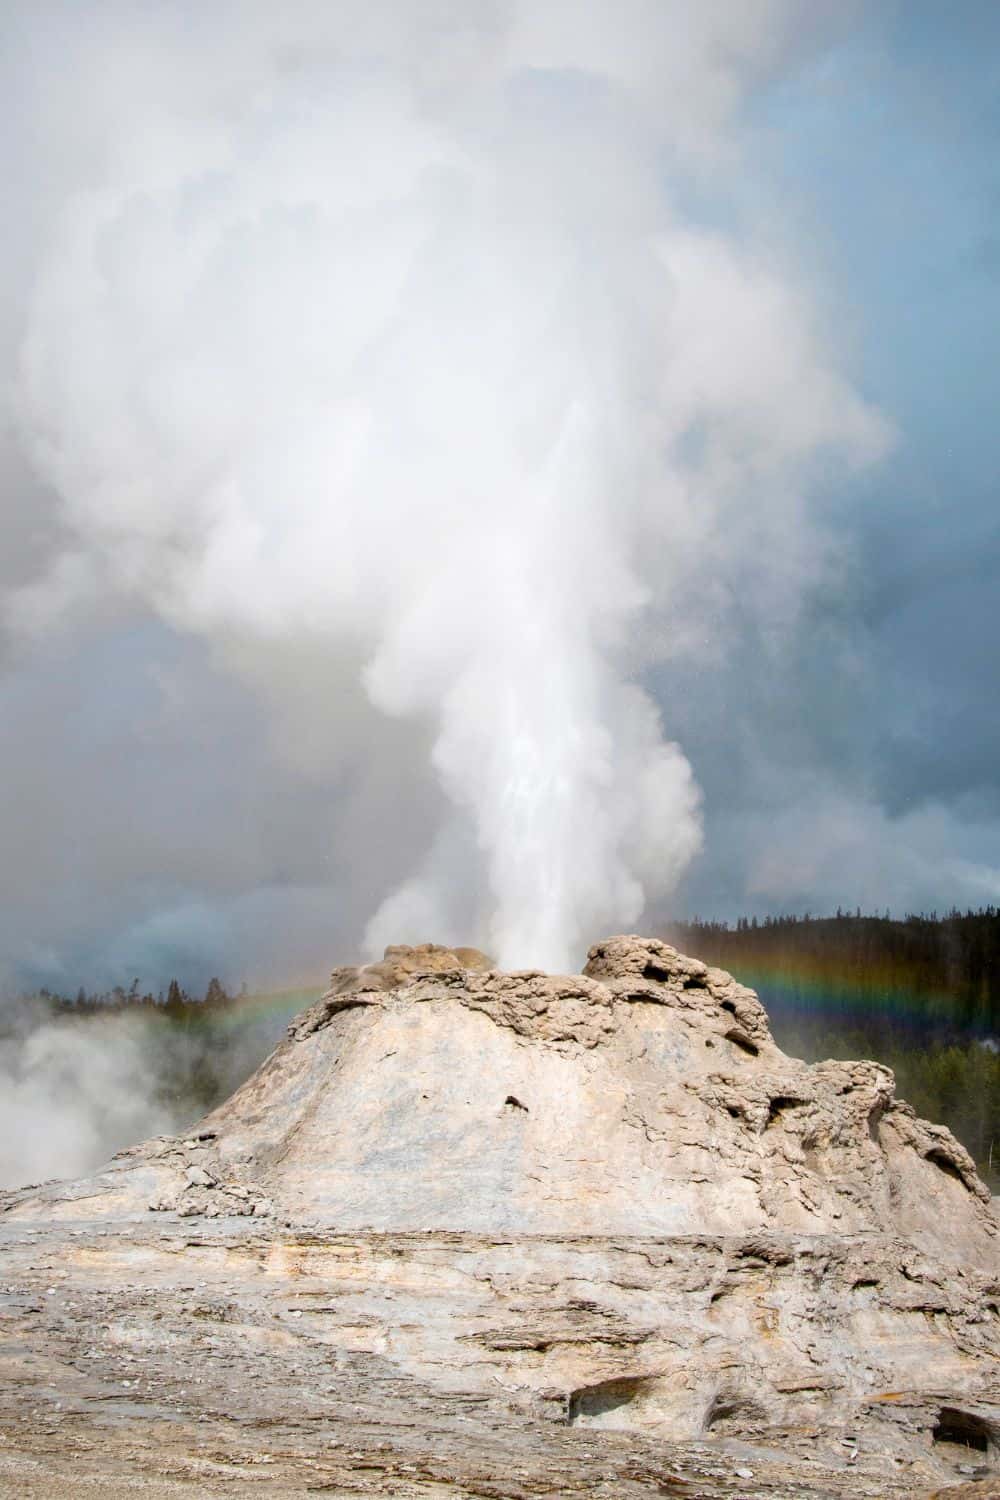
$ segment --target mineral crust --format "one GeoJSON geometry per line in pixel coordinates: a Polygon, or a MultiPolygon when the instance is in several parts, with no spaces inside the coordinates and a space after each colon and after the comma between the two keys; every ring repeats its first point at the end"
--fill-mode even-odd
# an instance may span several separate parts
{"type": "Polygon", "coordinates": [[[6,1194],[0,1228],[6,1337],[0,1370],[0,1494],[56,1494],[64,1468],[81,1494],[304,1494],[429,1496],[921,1495],[958,1483],[987,1496],[1000,1459],[1000,1219],[970,1157],[946,1129],[920,1120],[895,1095],[891,1072],[872,1062],[804,1064],[780,1052],[755,993],[659,941],[618,936],[594,946],[581,976],[497,972],[475,949],[392,948],[378,965],[336,970],[325,998],[297,1018],[283,1043],[235,1095],[184,1137],[154,1139],[123,1153],[92,1178],[6,1194]]]}

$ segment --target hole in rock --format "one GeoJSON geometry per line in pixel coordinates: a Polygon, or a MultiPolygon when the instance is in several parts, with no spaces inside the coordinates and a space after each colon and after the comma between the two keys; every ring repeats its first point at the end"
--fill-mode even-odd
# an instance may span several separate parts
{"type": "Polygon", "coordinates": [[[933,1443],[948,1444],[988,1454],[995,1443],[996,1435],[990,1424],[982,1419],[958,1409],[945,1407],[940,1410],[937,1422],[932,1432],[933,1443]]]}
{"type": "Polygon", "coordinates": [[[648,1392],[653,1382],[648,1376],[614,1378],[575,1390],[569,1395],[567,1417],[569,1425],[617,1427],[621,1428],[639,1425],[633,1420],[634,1414],[630,1409],[642,1395],[648,1392]]]}
{"type": "Polygon", "coordinates": [[[804,1105],[808,1101],[792,1096],[775,1096],[769,1103],[767,1125],[769,1126],[779,1119],[785,1111],[804,1105]]]}
{"type": "Polygon", "coordinates": [[[653,961],[648,961],[644,967],[642,973],[642,978],[658,982],[666,982],[671,976],[670,971],[653,961]]]}
{"type": "Polygon", "coordinates": [[[734,1029],[726,1032],[726,1040],[730,1041],[742,1051],[747,1054],[754,1057],[759,1056],[759,1049],[753,1042],[740,1031],[734,1029]]]}
{"type": "Polygon", "coordinates": [[[529,1108],[515,1096],[511,1094],[507,1096],[504,1102],[504,1108],[507,1110],[515,1110],[527,1113],[529,1108]]]}
{"type": "Polygon", "coordinates": [[[745,1395],[727,1393],[716,1395],[705,1418],[704,1430],[724,1434],[738,1435],[748,1430],[758,1428],[767,1421],[767,1413],[760,1403],[745,1395]]]}
{"type": "Polygon", "coordinates": [[[945,1152],[937,1150],[928,1151],[925,1159],[930,1162],[946,1175],[961,1183],[964,1187],[968,1188],[964,1175],[945,1152]]]}
{"type": "Polygon", "coordinates": [[[695,975],[687,975],[683,982],[682,988],[687,989],[702,989],[706,988],[705,980],[703,976],[695,975]]]}
{"type": "Polygon", "coordinates": [[[731,1001],[725,1000],[721,1002],[721,1008],[735,1017],[736,1013],[735,1004],[731,1001]]]}

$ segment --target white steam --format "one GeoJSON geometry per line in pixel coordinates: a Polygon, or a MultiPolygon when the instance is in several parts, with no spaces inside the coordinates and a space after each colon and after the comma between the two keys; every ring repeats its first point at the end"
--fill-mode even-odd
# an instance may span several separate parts
{"type": "MultiPolygon", "coordinates": [[[[371,917],[367,942],[477,935],[505,963],[567,967],[601,927],[629,925],[672,886],[701,843],[693,772],[634,675],[659,654],[695,648],[710,660],[740,591],[747,607],[789,617],[818,550],[802,507],[817,460],[868,461],[886,441],[882,425],[835,372],[807,305],[768,236],[697,227],[688,208],[694,185],[738,199],[740,110],[749,88],[798,46],[822,7],[777,0],[688,4],[656,0],[351,0],[278,6],[218,3],[205,7],[105,4],[91,33],[63,7],[50,7],[51,48],[69,42],[74,74],[48,128],[85,137],[67,156],[29,310],[17,388],[18,417],[38,468],[58,492],[72,543],[44,580],[13,599],[12,616],[36,631],[87,594],[111,590],[151,603],[175,628],[207,635],[234,665],[295,640],[354,660],[373,705],[431,729],[433,767],[452,809],[420,865],[371,917]]],[[[311,686],[320,714],[338,716],[321,676],[311,686]]]]}
{"type": "Polygon", "coordinates": [[[167,1051],[174,1039],[151,1035],[147,1023],[138,1016],[105,1015],[75,1021],[17,1012],[9,1003],[5,1007],[5,1029],[0,1038],[0,1189],[60,1176],[67,1178],[95,1168],[114,1152],[148,1135],[170,1131],[189,1123],[199,1112],[196,1107],[175,1111],[156,1091],[169,1063],[167,1051]]]}
{"type": "Polygon", "coordinates": [[[98,1008],[78,1013],[50,1006],[41,999],[4,1000],[0,1028],[0,1190],[50,1178],[81,1175],[105,1163],[112,1154],[149,1136],[186,1130],[211,1107],[234,1091],[270,1052],[297,1008],[310,996],[288,996],[287,1010],[276,996],[264,1011],[241,1015],[239,1027],[209,1019],[193,1026],[169,1020],[154,1006],[127,1009],[98,1008]]]}

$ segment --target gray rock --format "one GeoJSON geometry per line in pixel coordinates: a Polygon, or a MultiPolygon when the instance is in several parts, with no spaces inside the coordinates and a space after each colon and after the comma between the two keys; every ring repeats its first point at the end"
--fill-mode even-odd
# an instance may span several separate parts
{"type": "Polygon", "coordinates": [[[195,1164],[186,1168],[185,1177],[186,1183],[191,1186],[201,1187],[210,1189],[216,1187],[216,1180],[202,1167],[195,1164]]]}

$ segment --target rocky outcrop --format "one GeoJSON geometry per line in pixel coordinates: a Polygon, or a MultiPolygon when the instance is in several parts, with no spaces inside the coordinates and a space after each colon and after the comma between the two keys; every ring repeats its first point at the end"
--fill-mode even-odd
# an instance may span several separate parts
{"type": "MultiPolygon", "coordinates": [[[[872,1062],[804,1064],[779,1051],[757,996],[731,978],[657,941],[624,936],[594,946],[581,976],[497,972],[474,950],[390,948],[380,964],[335,971],[328,994],[294,1022],[285,1041],[249,1082],[187,1137],[144,1143],[89,1180],[7,1196],[3,1222],[8,1266],[25,1278],[41,1245],[52,1277],[79,1298],[113,1298],[107,1283],[138,1267],[174,1342],[145,1338],[145,1359],[166,1392],[169,1359],[197,1360],[198,1331],[177,1300],[180,1278],[202,1277],[232,1311],[222,1318],[267,1354],[252,1397],[272,1424],[288,1413],[285,1391],[303,1360],[316,1395],[333,1376],[354,1395],[355,1440],[367,1454],[376,1433],[402,1463],[433,1425],[438,1448],[459,1453],[433,1493],[562,1494],[607,1483],[614,1495],[671,1493],[687,1477],[703,1493],[890,1494],[992,1471],[1000,1449],[1000,1224],[971,1159],[951,1135],[896,1100],[891,1072],[872,1062]],[[482,1467],[500,1428],[522,1458],[523,1478],[486,1490],[482,1467]],[[425,1414],[403,1442],[396,1414],[402,1388],[425,1414]]],[[[249,1374],[239,1344],[217,1329],[206,1371],[232,1395],[249,1374]]]]}

